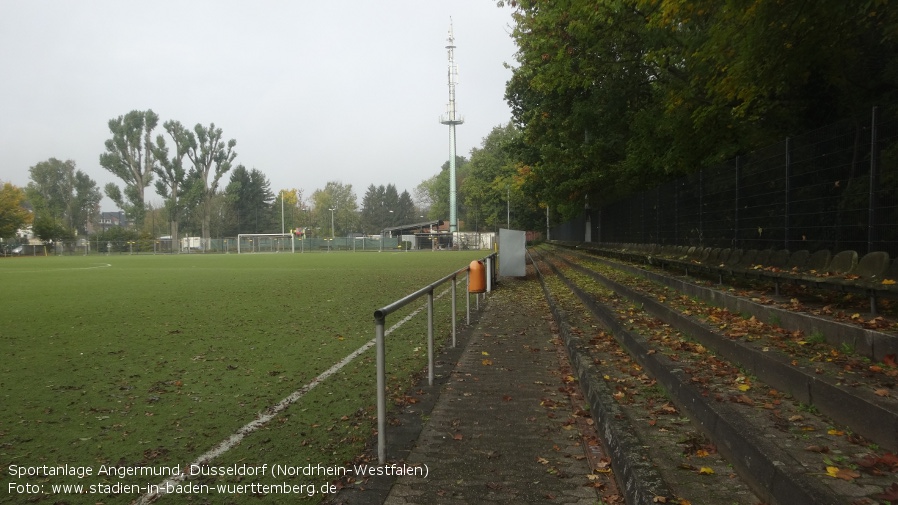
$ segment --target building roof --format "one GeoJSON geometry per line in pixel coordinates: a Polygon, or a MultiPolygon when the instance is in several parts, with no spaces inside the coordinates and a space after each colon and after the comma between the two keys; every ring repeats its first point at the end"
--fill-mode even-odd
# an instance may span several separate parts
{"type": "Polygon", "coordinates": [[[422,230],[426,228],[430,228],[431,226],[436,227],[440,226],[445,223],[441,220],[435,220],[433,221],[428,221],[384,228],[382,232],[387,233],[410,231],[413,232],[422,230]]]}

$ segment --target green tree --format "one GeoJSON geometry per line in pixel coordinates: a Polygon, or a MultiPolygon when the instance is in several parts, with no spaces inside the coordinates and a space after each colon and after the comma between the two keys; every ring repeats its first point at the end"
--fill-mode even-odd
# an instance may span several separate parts
{"type": "Polygon", "coordinates": [[[399,215],[399,196],[397,188],[394,184],[387,184],[383,193],[383,209],[382,213],[383,219],[383,227],[393,227],[400,224],[399,215]]]}
{"type": "Polygon", "coordinates": [[[316,230],[314,235],[318,237],[343,236],[359,229],[359,216],[357,199],[351,184],[346,185],[337,181],[329,181],[324,188],[313,192],[311,199],[315,214],[314,219],[316,230]]]}
{"type": "Polygon", "coordinates": [[[192,133],[178,121],[167,121],[162,125],[171,138],[175,151],[169,158],[169,150],[163,135],[158,135],[152,149],[153,155],[159,164],[153,168],[157,178],[155,185],[156,192],[165,199],[165,205],[168,212],[170,225],[170,233],[173,243],[177,244],[179,234],[178,225],[183,204],[180,200],[180,193],[187,180],[188,174],[183,165],[183,161],[192,142],[192,133]]]}
{"type": "Polygon", "coordinates": [[[602,201],[626,191],[638,183],[642,173],[627,174],[625,163],[633,116],[654,102],[657,71],[649,67],[644,59],[654,35],[648,31],[644,13],[636,9],[635,1],[621,0],[580,1],[571,0],[549,4],[527,0],[518,3],[513,15],[515,25],[512,35],[518,45],[518,63],[507,86],[506,97],[511,105],[514,122],[523,132],[517,157],[527,175],[526,189],[538,199],[566,209],[566,213],[571,215],[581,211],[586,200],[602,201]]]}
{"type": "Polygon", "coordinates": [[[97,250],[102,253],[111,253],[115,252],[122,253],[129,252],[131,249],[129,242],[136,242],[140,239],[140,235],[138,231],[134,229],[127,229],[119,226],[115,226],[97,234],[92,239],[97,245],[97,250]]]}
{"type": "Polygon", "coordinates": [[[134,110],[123,116],[109,120],[108,127],[113,136],[105,142],[106,151],[99,158],[100,165],[122,180],[125,184],[124,191],[111,182],[105,186],[106,195],[128,213],[138,226],[142,225],[144,217],[145,188],[152,182],[154,164],[151,135],[158,123],[158,116],[152,110],[142,111],[134,110]]]}
{"type": "MultiPolygon", "coordinates": [[[[206,195],[205,183],[199,178],[197,173],[191,170],[188,173],[179,193],[179,204],[180,208],[179,217],[179,234],[186,236],[201,236],[203,228],[203,215],[215,216],[214,211],[207,214],[204,210],[204,203],[206,195]]],[[[216,191],[213,200],[224,193],[222,191],[216,191]]]]}
{"type": "Polygon", "coordinates": [[[70,218],[72,226],[76,233],[87,235],[89,227],[96,222],[100,212],[100,203],[102,199],[102,194],[96,182],[83,172],[78,169],[75,173],[74,196],[70,209],[70,218]]]}
{"type": "Polygon", "coordinates": [[[468,176],[465,181],[465,203],[469,220],[469,229],[489,229],[494,230],[507,227],[528,229],[541,228],[544,222],[544,204],[537,196],[526,192],[527,168],[519,163],[515,157],[521,138],[521,131],[511,123],[495,127],[483,141],[481,147],[472,150],[468,176]]]}
{"type": "Polygon", "coordinates": [[[232,167],[233,161],[237,154],[233,149],[236,145],[236,140],[232,139],[226,142],[222,140],[223,132],[212,123],[207,128],[198,123],[194,128],[195,135],[189,135],[190,142],[186,153],[192,164],[192,176],[196,184],[193,189],[199,193],[200,198],[199,219],[194,220],[201,222],[201,231],[206,247],[209,247],[211,210],[212,200],[218,191],[219,181],[232,167]]]}
{"type": "Polygon", "coordinates": [[[45,243],[56,241],[63,241],[73,239],[74,235],[71,229],[66,227],[59,221],[55,219],[45,210],[36,211],[32,226],[32,230],[35,236],[45,243]]]}
{"type": "MultiPolygon", "coordinates": [[[[896,94],[895,84],[898,14],[884,2],[846,2],[838,0],[823,0],[812,2],[781,2],[773,0],[754,0],[747,3],[673,0],[659,4],[649,19],[651,25],[663,31],[668,39],[679,38],[684,42],[675,54],[676,62],[690,74],[691,95],[675,94],[671,97],[690,107],[697,128],[710,117],[718,123],[725,114],[736,125],[745,125],[749,134],[758,135],[762,141],[779,140],[789,133],[806,130],[847,117],[867,117],[871,106],[893,102],[896,94]],[[692,96],[701,100],[690,104],[692,96]],[[771,140],[765,132],[775,135],[771,140]]],[[[646,6],[655,4],[644,0],[640,4],[646,6]]]]}
{"type": "Polygon", "coordinates": [[[360,226],[363,233],[371,234],[381,231],[385,226],[385,221],[382,215],[384,211],[383,205],[385,189],[385,185],[377,186],[370,184],[367,189],[365,194],[362,199],[360,218],[360,226]]]}
{"type": "Polygon", "coordinates": [[[26,194],[35,212],[35,230],[37,235],[44,240],[52,240],[72,237],[76,234],[86,234],[90,216],[96,217],[99,212],[99,203],[102,196],[95,182],[83,172],[76,169],[75,161],[69,160],[64,162],[54,158],[33,165],[29,170],[31,181],[26,188],[26,194]]]}
{"type": "Polygon", "coordinates": [[[9,182],[4,182],[0,188],[0,238],[6,239],[11,238],[16,236],[18,230],[31,223],[32,219],[32,213],[25,207],[26,195],[24,190],[15,186],[9,182]]]}
{"type": "Polygon", "coordinates": [[[414,194],[413,201],[416,211],[416,215],[423,217],[428,217],[430,214],[430,209],[432,205],[430,189],[432,182],[437,177],[435,175],[429,179],[423,181],[414,188],[414,194]]]}
{"type": "Polygon", "coordinates": [[[581,212],[585,203],[597,206],[644,187],[687,174],[785,137],[843,117],[868,117],[871,105],[896,103],[898,64],[898,11],[888,8],[885,2],[848,2],[829,0],[815,2],[684,0],[565,0],[554,2],[523,0],[512,2],[513,37],[519,48],[506,91],[514,122],[523,132],[515,151],[524,192],[560,211],[565,218],[581,212]]]}
{"type": "MultiPolygon", "coordinates": [[[[419,200],[429,205],[427,212],[427,217],[432,220],[449,220],[449,192],[450,188],[449,179],[449,159],[442,166],[440,172],[419,184],[416,190],[419,200]]],[[[464,194],[462,188],[467,172],[467,159],[462,156],[456,156],[457,202],[464,202],[464,194]]],[[[464,221],[463,212],[459,212],[459,219],[464,221]]]]}
{"type": "MultiPolygon", "coordinates": [[[[449,214],[442,214],[439,209],[435,208],[437,193],[436,185],[440,174],[438,173],[424,180],[417,185],[415,189],[415,202],[422,214],[428,219],[433,219],[434,215],[445,216],[449,214]]],[[[448,201],[446,204],[446,210],[448,210],[448,201]]]]}
{"type": "Polygon", "coordinates": [[[303,215],[303,190],[298,188],[291,188],[287,189],[281,189],[278,193],[274,203],[275,213],[279,212],[283,209],[284,230],[289,233],[299,227],[305,226],[305,221],[303,215]]]}
{"type": "Polygon", "coordinates": [[[406,225],[421,222],[410,194],[406,189],[399,196],[396,208],[396,223],[399,225],[406,225]]]}
{"type": "Polygon", "coordinates": [[[167,203],[159,207],[155,206],[152,202],[148,202],[146,206],[146,213],[144,225],[140,231],[141,235],[145,235],[149,239],[155,240],[162,235],[170,233],[168,225],[170,226],[170,222],[169,218],[170,214],[167,208],[167,203]]]}
{"type": "Polygon", "coordinates": [[[232,203],[229,196],[225,191],[218,191],[212,198],[210,209],[211,209],[210,230],[211,235],[220,239],[231,235],[231,231],[236,229],[236,214],[232,203]]]}
{"type": "Polygon", "coordinates": [[[229,183],[226,188],[225,193],[232,206],[236,221],[236,227],[232,230],[232,234],[247,233],[271,233],[281,228],[273,226],[273,204],[274,196],[270,188],[270,183],[265,175],[260,171],[256,169],[247,170],[244,166],[238,165],[231,174],[229,183]]]}
{"type": "Polygon", "coordinates": [[[508,195],[512,176],[515,170],[515,164],[502,149],[502,134],[513,134],[514,128],[510,123],[506,130],[496,126],[484,140],[482,147],[472,149],[469,167],[469,175],[465,182],[465,204],[471,228],[477,230],[485,228],[495,230],[505,226],[508,195]]]}
{"type": "Polygon", "coordinates": [[[405,191],[400,195],[394,184],[376,186],[372,184],[368,188],[363,198],[360,219],[362,231],[368,234],[380,233],[385,228],[413,223],[415,219],[415,208],[409,193],[405,191]]]}

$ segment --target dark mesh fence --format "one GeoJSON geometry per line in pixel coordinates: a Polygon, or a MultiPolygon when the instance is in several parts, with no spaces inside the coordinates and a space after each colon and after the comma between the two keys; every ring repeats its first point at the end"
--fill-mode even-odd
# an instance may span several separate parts
{"type": "MultiPolygon", "coordinates": [[[[593,219],[598,229],[592,235],[592,241],[627,243],[631,242],[750,249],[806,249],[855,250],[860,254],[875,250],[885,250],[893,257],[898,256],[898,120],[894,117],[880,117],[880,111],[874,111],[870,119],[838,122],[764,148],[730,161],[639,193],[595,211],[593,219]]],[[[561,240],[584,241],[584,221],[583,217],[552,230],[552,237],[561,240]]]]}
{"type": "Polygon", "coordinates": [[[702,235],[699,243],[712,247],[731,247],[738,219],[738,206],[732,204],[738,196],[737,182],[738,168],[735,160],[704,171],[702,181],[703,185],[702,194],[702,235]],[[720,209],[716,212],[707,212],[706,209],[720,209]]]}
{"type": "Polygon", "coordinates": [[[787,141],[762,149],[735,160],[735,191],[738,196],[728,205],[735,208],[739,215],[730,234],[731,239],[726,247],[741,247],[748,244],[752,248],[765,247],[783,248],[786,226],[788,180],[785,169],[787,165],[787,141]]]}
{"type": "Polygon", "coordinates": [[[870,234],[870,243],[885,250],[892,256],[898,256],[898,118],[891,117],[883,121],[875,121],[873,159],[871,166],[877,167],[873,172],[871,185],[874,189],[872,193],[872,206],[873,211],[870,220],[873,224],[870,234]]]}
{"type": "MultiPolygon", "coordinates": [[[[659,243],[672,243],[676,240],[680,233],[680,224],[678,219],[679,211],[678,207],[679,199],[679,191],[683,183],[676,181],[661,185],[656,195],[655,214],[657,221],[656,228],[658,229],[659,243]]],[[[622,202],[617,212],[626,212],[626,204],[622,202]]],[[[613,218],[609,214],[608,218],[613,218]]]]}

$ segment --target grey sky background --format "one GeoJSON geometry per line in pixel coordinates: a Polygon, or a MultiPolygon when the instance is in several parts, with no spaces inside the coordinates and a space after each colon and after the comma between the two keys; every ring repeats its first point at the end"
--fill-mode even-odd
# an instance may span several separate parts
{"type": "MultiPolygon", "coordinates": [[[[265,172],[273,190],[296,187],[304,190],[306,197],[332,180],[352,185],[360,200],[369,184],[392,184],[411,193],[420,182],[434,175],[449,158],[449,129],[438,121],[448,102],[446,38],[452,17],[459,74],[456,103],[465,123],[457,128],[458,154],[467,156],[495,126],[509,122],[510,112],[503,95],[510,72],[502,63],[514,64],[510,9],[497,7],[494,0],[417,1],[207,0],[137,2],[128,0],[0,0],[0,179],[24,188],[29,181],[28,168],[51,157],[71,160],[100,185],[122,182],[100,166],[98,159],[110,134],[107,121],[133,110],[153,109],[160,117],[160,123],[172,119],[189,126],[213,123],[223,129],[224,139],[236,138],[237,163],[265,172]]],[[[161,203],[153,188],[147,188],[148,200],[161,203]]],[[[103,210],[115,210],[111,200],[103,199],[103,210]]]]}

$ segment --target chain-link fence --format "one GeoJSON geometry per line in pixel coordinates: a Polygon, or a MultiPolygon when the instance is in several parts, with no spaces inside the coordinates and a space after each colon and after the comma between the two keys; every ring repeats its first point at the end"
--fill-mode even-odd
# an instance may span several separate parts
{"type": "MultiPolygon", "coordinates": [[[[189,240],[183,239],[173,245],[172,239],[105,240],[94,238],[55,242],[39,245],[24,245],[13,255],[21,256],[74,255],[125,255],[238,253],[238,237],[215,238],[205,241],[193,236],[189,240]]],[[[240,240],[240,253],[313,252],[346,251],[362,252],[367,251],[431,249],[430,239],[415,237],[394,237],[375,238],[369,237],[300,238],[271,237],[256,236],[249,238],[245,237],[240,240]]],[[[445,241],[450,242],[448,234],[445,241]]]]}
{"type": "Polygon", "coordinates": [[[56,241],[38,245],[32,244],[22,244],[20,256],[70,255],[147,254],[168,254],[172,252],[172,241],[168,239],[101,240],[84,238],[70,241],[56,241]]]}
{"type": "MultiPolygon", "coordinates": [[[[0,256],[102,255],[203,254],[232,253],[250,254],[290,252],[297,253],[343,251],[353,252],[388,251],[445,250],[452,249],[452,235],[447,233],[421,233],[397,237],[372,237],[366,236],[326,238],[297,238],[257,235],[239,237],[214,238],[206,241],[196,237],[184,238],[174,244],[170,238],[155,239],[147,238],[129,240],[119,239],[85,238],[68,241],[60,241],[37,245],[24,245],[10,248],[10,252],[0,253],[0,256]]],[[[459,233],[456,238],[460,249],[492,249],[495,241],[495,233],[459,233]]]]}
{"type": "Polygon", "coordinates": [[[870,119],[862,121],[847,120],[827,126],[634,195],[598,210],[587,211],[580,218],[553,228],[552,237],[559,240],[650,243],[755,249],[855,250],[860,254],[880,249],[898,257],[898,117],[880,117],[879,109],[874,109],[870,119]]]}

